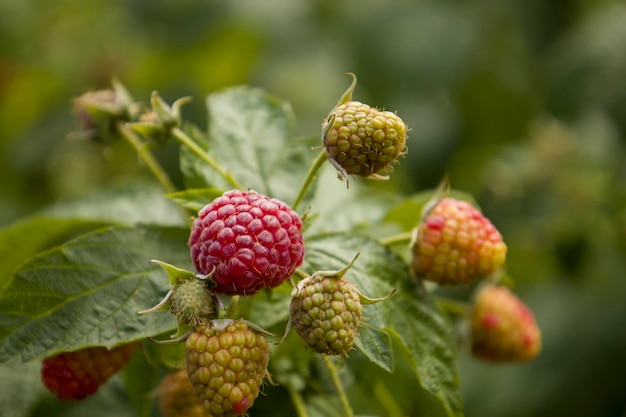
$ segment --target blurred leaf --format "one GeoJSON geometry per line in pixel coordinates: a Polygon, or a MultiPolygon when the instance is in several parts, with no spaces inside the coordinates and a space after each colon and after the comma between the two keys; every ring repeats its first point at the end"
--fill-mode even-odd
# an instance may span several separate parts
{"type": "Polygon", "coordinates": [[[161,189],[144,183],[136,183],[118,186],[98,191],[79,200],[56,204],[31,217],[19,221],[0,231],[0,267],[0,288],[9,281],[15,269],[37,252],[61,241],[71,235],[108,224],[154,223],[168,226],[185,225],[184,220],[174,204],[164,198],[161,189]]]}
{"type": "Polygon", "coordinates": [[[3,364],[0,368],[0,379],[6,382],[0,392],[0,409],[3,415],[15,417],[26,417],[29,415],[34,403],[40,399],[44,395],[46,391],[40,380],[40,363],[35,362],[24,364],[3,364]]]}
{"type": "MultiPolygon", "coordinates": [[[[123,369],[121,374],[127,394],[139,417],[150,417],[157,401],[157,395],[156,391],[164,375],[164,370],[159,368],[149,361],[143,351],[137,350],[132,359],[123,369]]],[[[155,344],[149,341],[145,343],[155,344]]]]}
{"type": "MultiPolygon", "coordinates": [[[[272,97],[260,89],[244,86],[240,86],[213,93],[207,98],[209,127],[207,135],[193,129],[188,129],[188,134],[244,187],[287,201],[294,198],[306,171],[307,163],[301,142],[287,139],[294,123],[290,106],[285,102],[272,97]]],[[[184,147],[181,151],[181,165],[187,186],[193,188],[213,187],[230,190],[233,186],[228,183],[203,161],[184,147]]]]}
{"type": "Polygon", "coordinates": [[[441,312],[431,296],[420,289],[409,273],[407,265],[390,250],[373,239],[353,234],[330,234],[308,238],[306,264],[312,270],[337,270],[348,264],[358,251],[360,256],[345,277],[352,282],[368,297],[380,297],[389,293],[394,286],[399,292],[386,301],[363,307],[364,324],[358,347],[372,362],[389,371],[394,370],[394,360],[391,349],[390,336],[399,346],[422,387],[437,397],[450,416],[463,416],[456,365],[456,347],[451,324],[441,312]]]}
{"type": "Polygon", "coordinates": [[[137,312],[156,304],[169,289],[168,280],[161,269],[149,260],[157,258],[189,268],[189,255],[185,242],[189,231],[185,229],[150,226],[135,227],[112,227],[91,232],[35,257],[19,269],[11,282],[0,295],[0,362],[25,361],[41,358],[63,351],[74,350],[89,346],[112,346],[165,332],[175,327],[175,320],[166,312],[139,316],[137,312]]]}

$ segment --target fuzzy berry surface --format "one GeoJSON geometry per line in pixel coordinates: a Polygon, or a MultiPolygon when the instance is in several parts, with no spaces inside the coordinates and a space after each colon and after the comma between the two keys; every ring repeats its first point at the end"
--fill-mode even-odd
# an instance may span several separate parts
{"type": "Polygon", "coordinates": [[[301,280],[294,290],[290,306],[290,315],[292,324],[307,346],[315,352],[330,355],[346,355],[352,347],[361,321],[362,311],[359,292],[351,282],[343,278],[331,277],[325,277],[318,274],[301,280]]]}
{"type": "Polygon", "coordinates": [[[407,128],[402,119],[392,112],[379,110],[357,101],[350,101],[336,107],[333,111],[334,119],[331,125],[324,131],[323,142],[330,160],[339,171],[346,174],[367,177],[382,171],[389,171],[393,162],[401,155],[406,153],[407,128]]]}
{"type": "Polygon", "coordinates": [[[103,347],[93,347],[71,352],[65,352],[42,360],[41,379],[45,387],[60,400],[81,400],[93,394],[112,376],[122,369],[131,357],[135,348],[136,343],[129,343],[110,350],[103,347]]]}
{"type": "Polygon", "coordinates": [[[478,210],[469,203],[451,198],[446,198],[441,201],[427,216],[419,227],[417,240],[413,246],[413,257],[412,264],[414,272],[422,278],[444,284],[463,284],[490,276],[504,264],[506,257],[507,247],[495,226],[478,210]]]}
{"type": "Polygon", "coordinates": [[[214,416],[237,416],[245,413],[253,404],[258,395],[267,370],[269,358],[269,345],[264,337],[248,327],[246,323],[240,320],[214,320],[196,328],[186,340],[186,371],[194,389],[200,400],[204,410],[214,416]]]}
{"type": "Polygon", "coordinates": [[[179,282],[173,287],[171,301],[171,311],[177,318],[178,322],[191,327],[195,327],[201,323],[215,318],[217,311],[217,302],[213,294],[207,286],[206,280],[202,280],[194,277],[194,278],[183,280],[179,282]]]}
{"type": "Polygon", "coordinates": [[[498,362],[524,362],[535,358],[541,350],[541,332],[530,309],[513,293],[507,288],[494,285],[489,285],[480,289],[475,299],[473,312],[471,317],[472,353],[475,357],[489,361],[498,362]]]}
{"type": "Polygon", "coordinates": [[[181,369],[176,371],[171,372],[164,377],[158,389],[158,404],[162,417],[211,417],[211,414],[207,413],[202,406],[200,401],[194,390],[185,370],[181,369]]]}
{"type": "Polygon", "coordinates": [[[192,226],[189,242],[191,257],[197,271],[202,274],[209,274],[215,269],[213,279],[216,283],[215,292],[231,295],[250,295],[263,288],[273,288],[279,285],[289,277],[302,262],[304,257],[304,249],[301,218],[286,203],[252,191],[244,191],[233,190],[225,193],[201,209],[192,226]]]}

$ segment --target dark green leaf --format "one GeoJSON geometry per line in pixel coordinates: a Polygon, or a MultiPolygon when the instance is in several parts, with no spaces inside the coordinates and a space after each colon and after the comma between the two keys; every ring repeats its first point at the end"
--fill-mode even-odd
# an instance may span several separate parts
{"type": "MultiPolygon", "coordinates": [[[[208,112],[208,134],[204,134],[196,130],[188,129],[187,133],[245,188],[249,188],[287,202],[295,198],[310,161],[314,155],[302,141],[288,139],[294,123],[293,115],[288,104],[269,95],[260,89],[244,86],[240,86],[213,93],[207,98],[208,112]]],[[[181,151],[181,165],[187,186],[191,188],[215,187],[222,189],[233,189],[232,185],[227,182],[195,154],[183,147],[181,151]]]]}
{"type": "Polygon", "coordinates": [[[36,215],[19,221],[0,231],[0,287],[8,282],[16,268],[37,252],[60,242],[73,235],[108,224],[121,224],[152,223],[164,225],[183,225],[185,220],[174,204],[164,197],[161,189],[151,184],[139,183],[120,185],[104,190],[100,189],[98,192],[75,201],[56,204],[36,215]]]}
{"type": "Polygon", "coordinates": [[[175,327],[175,320],[166,312],[139,316],[137,312],[155,305],[169,289],[167,277],[162,269],[149,260],[157,258],[190,269],[190,261],[186,241],[189,230],[152,226],[136,227],[111,227],[86,234],[33,258],[16,272],[14,279],[0,295],[0,362],[23,361],[45,357],[58,352],[72,350],[95,345],[108,347],[162,333],[175,327]]]}

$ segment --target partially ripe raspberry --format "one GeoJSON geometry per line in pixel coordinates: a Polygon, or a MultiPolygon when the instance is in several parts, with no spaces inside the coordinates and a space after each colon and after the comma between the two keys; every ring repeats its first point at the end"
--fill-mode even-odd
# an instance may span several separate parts
{"type": "Polygon", "coordinates": [[[234,190],[225,193],[203,208],[193,223],[189,243],[191,250],[191,256],[197,271],[202,274],[210,274],[214,269],[215,292],[231,295],[250,295],[263,288],[274,288],[288,278],[302,262],[304,257],[304,249],[301,218],[286,203],[251,191],[246,192],[234,190]]]}
{"type": "Polygon", "coordinates": [[[531,311],[518,297],[506,288],[494,285],[488,285],[479,290],[474,303],[474,307],[471,319],[472,351],[473,355],[479,358],[496,362],[508,361],[513,362],[529,361],[537,356],[541,349],[541,334],[531,311]]]}
{"type": "Polygon", "coordinates": [[[103,347],[93,347],[71,352],[65,352],[42,360],[41,377],[44,386],[61,400],[81,400],[95,393],[109,378],[122,369],[131,357],[136,344],[129,343],[110,350],[103,347]]]}
{"type": "Polygon", "coordinates": [[[212,415],[206,412],[194,390],[185,370],[180,370],[171,372],[165,376],[160,385],[157,392],[159,409],[163,417],[212,417],[212,415]]]}
{"type": "Polygon", "coordinates": [[[252,406],[260,391],[261,385],[266,374],[269,357],[269,347],[265,338],[260,334],[250,329],[246,323],[240,320],[214,320],[196,328],[186,340],[186,370],[193,387],[205,411],[215,417],[222,416],[235,416],[243,414],[252,406]]]}
{"type": "Polygon", "coordinates": [[[337,106],[330,115],[323,129],[323,142],[331,162],[340,172],[342,176],[349,175],[357,175],[363,177],[374,176],[382,171],[389,172],[392,164],[401,155],[406,153],[407,128],[402,119],[392,112],[379,110],[357,101],[349,101],[337,106]]]}
{"type": "Polygon", "coordinates": [[[361,321],[362,309],[359,292],[353,284],[342,277],[314,274],[313,276],[303,279],[293,291],[290,307],[290,318],[293,326],[305,342],[307,346],[316,352],[329,355],[345,355],[351,349],[361,321]]]}
{"type": "Polygon", "coordinates": [[[507,249],[501,235],[491,222],[469,203],[446,197],[427,216],[418,228],[418,237],[413,246],[413,258],[412,262],[413,270],[419,277],[437,282],[441,284],[463,284],[487,277],[495,272],[505,261],[507,249]]]}

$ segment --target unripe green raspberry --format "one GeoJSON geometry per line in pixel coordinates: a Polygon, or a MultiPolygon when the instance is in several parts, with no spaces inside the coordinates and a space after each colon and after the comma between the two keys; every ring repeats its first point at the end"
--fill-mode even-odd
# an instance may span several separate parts
{"type": "Polygon", "coordinates": [[[160,385],[157,392],[159,409],[163,417],[212,417],[203,408],[198,397],[195,392],[185,370],[180,370],[171,372],[165,376],[160,385]]]}
{"type": "Polygon", "coordinates": [[[217,302],[214,295],[207,287],[207,281],[195,277],[181,280],[173,287],[171,298],[171,311],[177,318],[179,322],[190,327],[195,327],[201,323],[216,318],[217,302]]]}
{"type": "Polygon", "coordinates": [[[417,239],[412,247],[413,255],[412,265],[414,273],[422,278],[444,284],[462,284],[488,277],[502,266],[506,257],[507,248],[500,234],[490,221],[469,203],[451,198],[446,198],[439,202],[418,227],[417,239]]]}
{"type": "Polygon", "coordinates": [[[291,322],[296,331],[313,351],[324,354],[333,355],[345,355],[352,348],[357,331],[361,321],[362,309],[359,292],[353,284],[342,277],[314,274],[313,276],[303,279],[293,291],[290,307],[291,322]]]}
{"type": "Polygon", "coordinates": [[[323,129],[323,142],[331,162],[340,172],[342,176],[353,175],[364,177],[376,176],[381,171],[388,172],[392,169],[391,165],[401,155],[406,153],[407,128],[402,119],[392,112],[379,110],[357,101],[349,101],[337,106],[330,115],[323,129]]]}
{"type": "Polygon", "coordinates": [[[529,308],[514,294],[506,288],[494,285],[488,285],[478,291],[475,301],[471,319],[472,349],[473,355],[482,359],[497,362],[519,362],[528,361],[536,357],[541,349],[541,333],[529,308]]]}
{"type": "Polygon", "coordinates": [[[265,337],[249,328],[247,324],[240,320],[213,320],[196,328],[186,340],[186,366],[187,374],[203,406],[204,410],[215,417],[222,416],[230,417],[243,414],[251,407],[257,397],[266,372],[269,359],[269,347],[265,337]]]}

